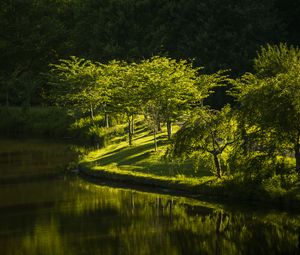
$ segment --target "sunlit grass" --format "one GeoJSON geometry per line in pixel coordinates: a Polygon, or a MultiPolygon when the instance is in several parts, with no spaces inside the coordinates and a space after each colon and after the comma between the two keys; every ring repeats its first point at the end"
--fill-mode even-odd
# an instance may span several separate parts
{"type": "MultiPolygon", "coordinates": [[[[152,132],[148,129],[141,125],[136,132],[133,139],[133,145],[129,146],[127,141],[122,141],[108,145],[107,147],[91,152],[84,158],[82,163],[88,163],[93,166],[95,170],[101,170],[112,171],[112,169],[117,170],[121,173],[133,174],[146,174],[154,176],[160,176],[159,178],[167,177],[168,178],[181,176],[187,178],[195,178],[203,176],[211,176],[211,173],[207,169],[203,169],[203,171],[195,171],[191,161],[180,163],[167,161],[164,157],[169,142],[167,138],[165,127],[164,126],[162,132],[157,134],[157,152],[155,150],[152,132]]],[[[178,130],[178,126],[174,127],[174,131],[178,130]]]]}

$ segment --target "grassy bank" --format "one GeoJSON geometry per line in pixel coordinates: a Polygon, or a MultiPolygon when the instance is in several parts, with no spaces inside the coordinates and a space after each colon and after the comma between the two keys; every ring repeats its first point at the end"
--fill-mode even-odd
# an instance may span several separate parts
{"type": "Polygon", "coordinates": [[[268,180],[251,179],[239,174],[225,176],[221,179],[217,179],[209,170],[204,167],[200,169],[195,168],[192,161],[187,161],[183,163],[173,162],[168,162],[164,157],[168,144],[166,133],[164,129],[158,136],[158,150],[154,151],[153,136],[148,129],[141,127],[134,136],[134,141],[133,146],[129,146],[124,136],[115,137],[109,146],[91,152],[84,157],[79,166],[82,173],[91,177],[102,180],[104,179],[134,185],[141,185],[155,188],[156,187],[178,191],[193,195],[199,195],[212,196],[221,199],[241,201],[240,200],[272,203],[287,208],[298,208],[300,204],[300,184],[299,182],[291,187],[286,187],[276,179],[276,176],[268,180]]]}

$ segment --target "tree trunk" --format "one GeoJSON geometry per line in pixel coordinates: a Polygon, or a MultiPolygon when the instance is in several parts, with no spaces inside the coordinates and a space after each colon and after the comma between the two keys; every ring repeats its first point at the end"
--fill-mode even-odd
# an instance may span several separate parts
{"type": "Polygon", "coordinates": [[[217,155],[215,154],[213,154],[214,159],[214,163],[216,168],[217,177],[220,178],[221,178],[221,169],[219,160],[217,155]]]}
{"type": "Polygon", "coordinates": [[[132,139],[131,124],[131,120],[129,116],[128,121],[128,132],[129,144],[131,147],[132,143],[132,139]]]}
{"type": "Polygon", "coordinates": [[[135,131],[134,124],[134,117],[132,114],[131,125],[131,132],[133,135],[135,131]]]}
{"type": "Polygon", "coordinates": [[[153,132],[154,130],[154,141],[155,151],[157,151],[157,143],[156,134],[157,130],[156,132],[156,128],[155,126],[153,132]]]}
{"type": "Polygon", "coordinates": [[[93,106],[91,106],[90,109],[90,116],[92,120],[93,122],[94,120],[94,115],[93,106]]]}
{"type": "Polygon", "coordinates": [[[108,113],[105,112],[105,125],[108,129],[109,125],[109,117],[108,113]]]}
{"type": "Polygon", "coordinates": [[[300,145],[298,142],[295,146],[294,151],[295,149],[296,168],[296,170],[300,175],[300,145]]]}
{"type": "Polygon", "coordinates": [[[167,122],[167,126],[168,140],[172,139],[171,138],[172,132],[172,122],[168,120],[167,122]]]}

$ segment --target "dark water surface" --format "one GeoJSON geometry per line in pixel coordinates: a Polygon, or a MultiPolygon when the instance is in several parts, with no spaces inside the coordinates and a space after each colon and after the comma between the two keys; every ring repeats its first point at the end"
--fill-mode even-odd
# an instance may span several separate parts
{"type": "Polygon", "coordinates": [[[45,255],[92,254],[154,254],[257,254],[300,254],[300,215],[275,211],[240,208],[236,210],[191,199],[158,194],[145,193],[132,190],[96,185],[83,180],[76,176],[61,174],[67,162],[71,161],[76,157],[67,145],[58,143],[33,140],[20,141],[6,140],[1,139],[0,144],[0,255],[37,254],[45,255]]]}

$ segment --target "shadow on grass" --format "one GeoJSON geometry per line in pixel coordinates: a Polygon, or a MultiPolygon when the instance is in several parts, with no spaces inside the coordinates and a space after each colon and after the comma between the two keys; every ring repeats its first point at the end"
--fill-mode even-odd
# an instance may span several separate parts
{"type": "Polygon", "coordinates": [[[114,163],[118,163],[118,165],[122,165],[135,164],[140,161],[149,157],[149,150],[153,149],[153,145],[152,143],[148,143],[143,145],[137,146],[118,149],[110,153],[103,156],[98,160],[96,162],[103,166],[108,165],[114,163]]]}
{"type": "Polygon", "coordinates": [[[151,135],[151,131],[144,135],[146,128],[137,130],[136,134],[140,133],[140,136],[136,137],[133,142],[135,145],[115,149],[104,154],[98,159],[93,162],[97,165],[106,166],[116,164],[121,169],[146,173],[161,176],[167,176],[171,177],[181,175],[187,177],[193,177],[212,176],[208,169],[203,169],[200,171],[195,171],[192,161],[188,161],[181,163],[168,162],[161,158],[162,154],[159,148],[163,148],[171,142],[167,139],[167,135],[163,133],[158,134],[157,139],[158,152],[154,151],[153,137],[151,135]]]}
{"type": "MultiPolygon", "coordinates": [[[[160,159],[161,154],[157,154],[158,158],[155,158],[154,146],[152,142],[148,142],[148,143],[136,146],[121,148],[115,150],[101,156],[102,157],[94,162],[95,163],[102,166],[106,166],[112,164],[117,164],[122,170],[122,168],[126,169],[129,168],[133,171],[143,172],[160,176],[173,176],[182,175],[188,177],[195,177],[210,176],[212,175],[208,169],[203,169],[199,171],[195,171],[192,161],[189,161],[181,164],[172,162],[165,161],[162,159],[160,159]],[[154,155],[154,158],[151,158],[151,155],[154,155]]],[[[169,142],[166,140],[159,140],[157,144],[160,146],[165,144],[169,142]]]]}
{"type": "MultiPolygon", "coordinates": [[[[144,160],[150,156],[152,149],[154,152],[154,147],[153,138],[148,136],[149,135],[145,135],[137,138],[132,142],[137,144],[135,145],[126,147],[119,148],[109,152],[103,154],[101,158],[96,161],[98,163],[102,165],[108,165],[112,163],[117,163],[118,165],[122,165],[129,164],[127,165],[139,163],[137,162],[144,160]],[[137,145],[140,143],[142,143],[141,145],[137,145]]],[[[159,147],[168,144],[169,142],[162,134],[159,138],[158,136],[157,145],[159,147]]]]}

